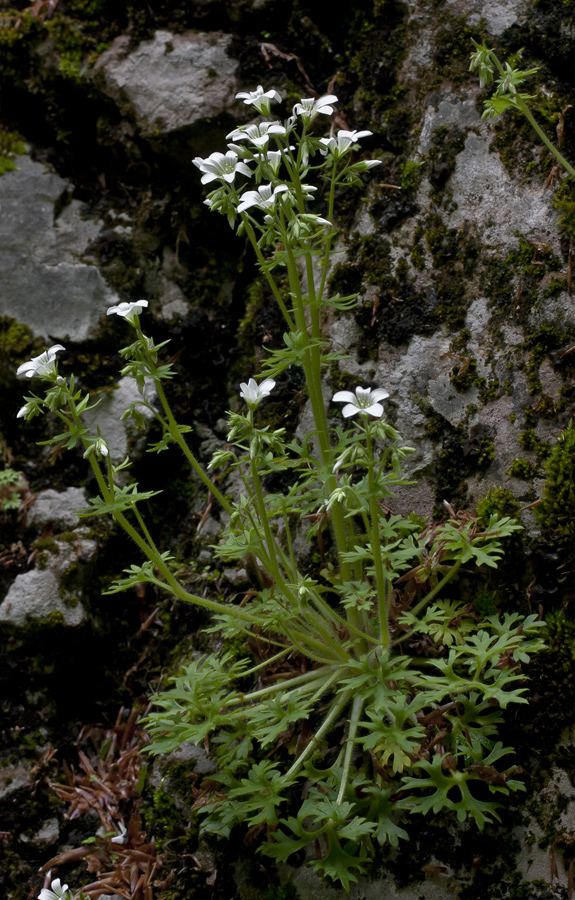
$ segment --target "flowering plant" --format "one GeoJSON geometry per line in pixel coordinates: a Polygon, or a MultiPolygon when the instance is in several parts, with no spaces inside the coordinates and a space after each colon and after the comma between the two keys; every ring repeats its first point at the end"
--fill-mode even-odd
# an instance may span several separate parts
{"type": "MultiPolygon", "coordinates": [[[[250,239],[261,270],[285,320],[284,346],[267,353],[260,384],[253,378],[240,386],[243,405],[229,416],[228,446],[215,454],[209,467],[219,474],[219,486],[203,470],[187,445],[184,427],[175,421],[162,386],[172,369],[160,363],[157,345],[139,326],[143,302],[111,308],[134,326],[135,341],[121,351],[127,363],[121,373],[135,378],[142,398],[125,413],[140,422],[144,406],[160,421],[165,434],[156,451],[175,441],[229,520],[216,552],[223,561],[247,563],[256,584],[241,602],[222,602],[193,594],[177,581],[169,555],[158,551],[137,504],[153,495],[132,483],[122,487],[119,474],[130,461],[115,465],[103,448],[104,436],[90,434],[81,421],[91,399],[58,375],[55,361],[35,365],[34,373],[52,383],[44,400],[32,395],[21,412],[27,418],[49,408],[65,423],[69,447],[80,442],[93,467],[101,494],[84,514],[110,514],[133,539],[147,560],[126,570],[112,592],[148,581],[215,614],[211,630],[223,636],[223,650],[191,662],[156,699],[148,721],[153,753],[168,753],[185,740],[206,746],[219,763],[198,804],[205,830],[221,836],[246,825],[263,839],[262,852],[281,861],[311,844],[317,849],[313,867],[347,887],[367,865],[375,842],[394,845],[409,836],[404,827],[408,814],[445,810],[483,826],[498,817],[498,798],[523,786],[499,761],[512,751],[497,740],[497,727],[508,704],[526,702],[522,666],[540,646],[536,616],[493,615],[481,620],[472,607],[444,594],[462,566],[496,566],[502,556],[501,540],[521,527],[515,521],[493,515],[485,528],[465,513],[440,524],[392,513],[387,504],[397,486],[408,484],[404,470],[410,451],[384,416],[385,388],[364,386],[332,396],[344,408],[325,407],[322,374],[338,358],[322,338],[325,313],[353,309],[356,297],[328,296],[328,276],[335,235],[334,210],[338,185],[355,182],[377,162],[352,155],[369,132],[342,131],[327,138],[315,136],[318,117],[332,115],[335,96],[302,99],[285,122],[265,119],[233,130],[227,152],[193,160],[206,184],[215,185],[205,203],[250,239]],[[292,365],[304,370],[314,429],[300,442],[262,422],[262,412],[280,373],[292,365]],[[311,179],[325,183],[325,206],[318,215],[307,208],[318,187],[311,179]],[[231,499],[225,493],[226,477],[233,472],[241,485],[241,494],[231,499]],[[309,565],[298,547],[316,543],[320,562],[309,565]],[[145,398],[144,384],[150,378],[156,386],[157,408],[145,398]],[[288,487],[282,492],[265,489],[277,474],[288,487]],[[245,653],[230,650],[245,638],[245,653]]],[[[265,117],[279,94],[260,88],[238,95],[265,117]]]]}
{"type": "Polygon", "coordinates": [[[506,62],[503,66],[492,48],[488,48],[485,42],[481,45],[471,39],[476,51],[471,55],[469,70],[478,72],[481,88],[494,83],[496,87],[492,97],[484,102],[483,118],[495,118],[508,109],[513,109],[524,115],[547,148],[571,178],[575,176],[575,169],[552,143],[536,121],[526,101],[533,99],[534,95],[518,91],[528,77],[538,72],[539,67],[522,71],[506,62]]]}

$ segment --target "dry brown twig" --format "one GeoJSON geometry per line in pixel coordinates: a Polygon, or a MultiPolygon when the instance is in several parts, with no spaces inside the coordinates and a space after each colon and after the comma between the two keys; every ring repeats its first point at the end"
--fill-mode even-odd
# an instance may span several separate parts
{"type": "Polygon", "coordinates": [[[44,872],[52,867],[85,860],[89,872],[97,875],[96,879],[82,889],[84,894],[95,899],[105,894],[115,894],[128,900],[153,900],[156,875],[161,868],[163,860],[156,853],[153,840],[149,840],[142,826],[137,810],[131,813],[126,825],[124,813],[128,803],[135,804],[140,788],[141,764],[140,751],[147,738],[144,732],[138,728],[139,711],[133,708],[124,722],[121,709],[113,728],[106,729],[90,726],[83,728],[78,739],[79,743],[91,741],[95,749],[93,754],[78,747],[79,771],[63,762],[62,767],[67,784],[49,782],[51,788],[68,806],[67,818],[71,819],[95,811],[108,835],[96,839],[93,844],[64,851],[48,861],[40,871],[44,872]]]}

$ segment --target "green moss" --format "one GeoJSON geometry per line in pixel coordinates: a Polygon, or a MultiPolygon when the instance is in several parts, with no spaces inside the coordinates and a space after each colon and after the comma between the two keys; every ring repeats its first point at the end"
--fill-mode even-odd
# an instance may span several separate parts
{"type": "Polygon", "coordinates": [[[502,518],[506,516],[518,518],[520,510],[520,505],[510,490],[497,486],[493,486],[488,492],[477,504],[477,509],[478,523],[480,527],[487,527],[491,516],[495,514],[502,518]]]}
{"type": "MultiPolygon", "coordinates": [[[[427,155],[431,163],[429,178],[431,184],[436,192],[441,192],[455,168],[457,155],[464,149],[465,139],[465,134],[455,127],[449,128],[445,126],[441,126],[434,131],[430,148],[427,155]]],[[[434,199],[438,202],[442,197],[438,193],[434,199]]]]}
{"type": "Polygon", "coordinates": [[[328,379],[330,386],[334,391],[343,390],[354,390],[357,385],[357,378],[339,367],[338,362],[332,362],[330,365],[328,375],[328,379]]]}
{"type": "Polygon", "coordinates": [[[481,618],[485,618],[498,612],[495,600],[495,591],[483,590],[480,594],[474,601],[475,613],[481,618]]]}
{"type": "Polygon", "coordinates": [[[491,402],[501,397],[503,392],[498,379],[495,377],[487,382],[483,378],[483,385],[480,386],[480,396],[483,403],[491,402]]]}
{"type": "Polygon", "coordinates": [[[555,195],[554,204],[555,208],[559,210],[558,222],[558,226],[561,233],[569,242],[575,238],[575,182],[571,179],[565,179],[558,190],[555,195]]]}
{"type": "Polygon", "coordinates": [[[401,182],[400,182],[402,190],[409,192],[415,191],[416,188],[419,181],[419,171],[423,165],[423,161],[407,160],[404,165],[401,172],[401,182]]]}
{"type": "Polygon", "coordinates": [[[550,451],[550,443],[540,440],[532,427],[528,427],[519,434],[519,445],[525,450],[530,450],[535,451],[543,460],[547,457],[550,451]]]}
{"type": "Polygon", "coordinates": [[[60,549],[57,542],[51,538],[42,538],[37,540],[33,544],[33,548],[39,551],[43,551],[47,553],[58,555],[60,551],[60,549]]]}
{"type": "MultiPolygon", "coordinates": [[[[544,323],[539,329],[530,332],[523,346],[529,351],[529,359],[526,367],[531,395],[539,392],[542,387],[539,377],[539,368],[544,359],[553,355],[564,347],[575,342],[575,329],[571,326],[561,327],[551,323],[544,323]]],[[[562,364],[566,366],[574,364],[566,357],[562,364]]]]}
{"type": "Polygon", "coordinates": [[[555,446],[552,450],[545,467],[546,478],[542,501],[535,509],[535,514],[546,533],[556,540],[561,541],[575,537],[575,430],[572,424],[560,435],[555,446]]]}
{"type": "MultiPolygon", "coordinates": [[[[82,589],[84,581],[84,572],[82,564],[79,562],[70,565],[62,574],[60,583],[63,591],[74,593],[82,589]]],[[[76,605],[71,603],[71,598],[67,598],[70,605],[76,605]]]]}
{"type": "Polygon", "coordinates": [[[527,324],[530,312],[537,301],[543,279],[550,273],[563,269],[563,262],[551,252],[551,248],[543,244],[537,245],[519,236],[519,247],[512,250],[504,257],[492,258],[487,261],[482,279],[482,287],[488,297],[495,319],[512,320],[521,324],[527,324]]]}
{"type": "Polygon", "coordinates": [[[436,502],[433,513],[435,518],[442,519],[446,516],[444,501],[448,501],[454,508],[462,508],[468,505],[469,499],[465,480],[474,474],[480,476],[489,468],[495,456],[495,448],[493,440],[493,431],[489,426],[477,425],[468,430],[464,425],[455,428],[444,422],[444,432],[447,431],[442,442],[442,446],[435,465],[436,479],[437,483],[435,496],[436,502]]]}
{"type": "Polygon", "coordinates": [[[0,128],[0,176],[9,171],[13,171],[16,168],[14,160],[16,156],[24,154],[26,149],[21,136],[16,132],[11,132],[6,129],[0,128]]]}
{"type": "Polygon", "coordinates": [[[425,259],[421,244],[421,236],[416,238],[417,232],[417,228],[414,237],[414,241],[410,251],[410,258],[414,267],[421,272],[425,267],[425,259]]]}
{"type": "Polygon", "coordinates": [[[271,885],[263,900],[297,900],[299,894],[297,889],[289,877],[287,880],[282,882],[277,886],[272,886],[271,885]]]}
{"type": "Polygon", "coordinates": [[[451,370],[450,377],[451,384],[455,387],[458,393],[463,393],[468,390],[473,386],[484,387],[486,383],[486,379],[477,375],[477,360],[473,357],[461,357],[461,363],[457,365],[451,370]]]}
{"type": "Polygon", "coordinates": [[[524,480],[531,480],[537,472],[537,468],[535,465],[525,458],[516,458],[513,462],[507,472],[510,476],[524,480]]]}
{"type": "MultiPolygon", "coordinates": [[[[14,383],[14,374],[19,365],[26,359],[39,354],[45,347],[44,342],[39,339],[35,339],[30,329],[25,325],[18,323],[15,319],[5,316],[0,316],[0,389],[3,390],[14,383]]],[[[21,396],[21,385],[19,391],[21,396]]]]}

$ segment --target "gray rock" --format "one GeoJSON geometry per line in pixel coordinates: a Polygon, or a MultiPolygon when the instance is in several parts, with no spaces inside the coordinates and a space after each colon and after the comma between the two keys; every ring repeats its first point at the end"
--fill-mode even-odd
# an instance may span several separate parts
{"type": "Polygon", "coordinates": [[[152,40],[143,42],[133,51],[129,52],[129,37],[119,36],[99,59],[95,67],[96,77],[100,77],[104,91],[121,106],[129,102],[144,133],[170,132],[205,119],[211,119],[229,110],[239,89],[235,74],[239,63],[227,54],[232,37],[221,32],[202,33],[188,32],[178,35],[165,31],[157,31],[152,40]]]}
{"type": "MultiPolygon", "coordinates": [[[[465,7],[470,13],[468,20],[471,25],[479,24],[480,19],[484,19],[489,32],[494,35],[499,35],[514,24],[522,20],[529,6],[528,0],[470,0],[466,0],[465,7]]],[[[455,4],[458,0],[452,0],[447,4],[447,8],[455,4]]]]}
{"type": "MultiPolygon", "coordinates": [[[[112,461],[116,463],[122,462],[128,453],[130,439],[137,439],[139,433],[132,419],[122,421],[121,416],[132,403],[142,401],[142,397],[133,378],[128,376],[121,378],[115,390],[105,394],[97,407],[87,412],[83,419],[93,435],[95,433],[98,426],[102,436],[107,443],[112,461]]],[[[153,401],[156,393],[152,381],[145,386],[145,397],[149,402],[153,401]]],[[[144,406],[139,406],[140,413],[149,421],[153,418],[153,413],[144,406]]]]}
{"type": "Polygon", "coordinates": [[[188,305],[184,294],[177,284],[164,278],[162,281],[162,287],[160,299],[161,308],[160,315],[164,320],[168,320],[177,315],[185,316],[188,311],[188,305]]]}
{"type": "Polygon", "coordinates": [[[83,606],[78,600],[74,606],[67,606],[60,597],[58,580],[54,572],[48,569],[35,569],[17,576],[0,607],[0,621],[19,627],[25,627],[28,621],[48,620],[54,614],[61,614],[63,623],[69,627],[77,627],[84,621],[85,613],[83,606]]]}
{"type": "Polygon", "coordinates": [[[76,527],[80,521],[75,511],[88,507],[85,490],[81,488],[71,487],[60,493],[52,489],[45,490],[37,494],[35,502],[29,511],[27,519],[29,524],[41,527],[51,524],[63,529],[76,527]]]}
{"type": "Polygon", "coordinates": [[[22,834],[19,839],[25,843],[29,843],[40,850],[44,850],[56,843],[59,837],[59,826],[57,818],[52,818],[45,821],[37,832],[30,838],[22,834]]]}
{"type": "Polygon", "coordinates": [[[421,156],[428,151],[430,145],[433,132],[441,127],[450,127],[454,126],[462,130],[468,131],[471,127],[478,127],[481,123],[481,119],[476,109],[475,102],[475,96],[461,98],[448,91],[443,99],[439,101],[436,109],[434,105],[430,105],[426,108],[417,150],[417,154],[421,156]]]}
{"type": "Polygon", "coordinates": [[[500,253],[507,248],[516,247],[518,242],[516,234],[519,227],[524,237],[533,237],[551,244],[555,250],[559,250],[556,223],[557,214],[553,209],[549,197],[541,192],[541,188],[518,184],[511,179],[498,155],[491,153],[489,148],[491,137],[489,133],[478,134],[470,133],[466,140],[464,150],[457,155],[455,170],[449,183],[458,205],[450,216],[449,227],[459,228],[466,223],[473,223],[482,235],[485,244],[494,248],[500,253]]]}
{"type": "Polygon", "coordinates": [[[100,224],[82,218],[79,213],[80,205],[76,200],[67,205],[60,216],[56,216],[56,205],[69,189],[69,184],[44,165],[33,161],[29,156],[19,156],[16,161],[17,169],[4,175],[0,180],[0,314],[10,316],[29,326],[36,335],[52,340],[82,341],[90,336],[107,307],[119,301],[95,266],[86,264],[80,257],[100,230],[100,224]]]}
{"type": "Polygon", "coordinates": [[[185,741],[168,756],[167,762],[180,763],[189,762],[193,764],[193,771],[199,775],[207,775],[212,774],[217,770],[217,766],[214,762],[208,758],[204,749],[195,744],[190,741],[185,741]]]}
{"type": "Polygon", "coordinates": [[[33,782],[32,764],[18,763],[0,767],[0,800],[5,800],[22,788],[27,787],[33,782]]]}
{"type": "Polygon", "coordinates": [[[242,567],[238,568],[227,568],[223,570],[223,575],[232,585],[237,586],[243,584],[245,584],[248,579],[245,568],[242,567]]]}

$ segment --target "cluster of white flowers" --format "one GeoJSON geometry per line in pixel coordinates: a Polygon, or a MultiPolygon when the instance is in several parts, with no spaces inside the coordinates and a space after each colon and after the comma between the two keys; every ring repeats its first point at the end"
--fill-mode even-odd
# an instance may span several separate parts
{"type": "MultiPolygon", "coordinates": [[[[226,139],[240,143],[229,143],[227,153],[215,152],[206,158],[196,157],[192,162],[202,173],[201,183],[208,184],[215,182],[232,187],[236,176],[240,174],[250,178],[255,174],[246,161],[264,162],[273,175],[277,176],[284,153],[291,153],[295,148],[287,143],[281,145],[280,149],[269,149],[270,138],[287,138],[299,117],[305,122],[311,122],[319,115],[333,115],[337,97],[331,93],[318,98],[303,98],[293,106],[292,115],[284,124],[276,121],[266,121],[240,126],[229,133],[226,139]]],[[[273,221],[273,214],[279,197],[289,204],[295,202],[289,184],[270,182],[241,193],[236,211],[241,214],[255,208],[264,212],[264,219],[268,224],[273,221]]],[[[333,401],[346,403],[342,411],[345,418],[358,414],[379,417],[383,414],[382,400],[389,396],[386,390],[357,387],[355,392],[341,391],[334,394],[333,401]]],[[[57,343],[39,356],[19,366],[17,376],[40,377],[64,385],[64,380],[57,375],[56,354],[65,348],[57,343]]],[[[355,148],[360,140],[371,135],[370,131],[340,131],[328,138],[319,138],[319,153],[336,161],[355,148]]],[[[281,97],[276,89],[265,90],[260,84],[255,91],[237,93],[236,98],[255,108],[261,116],[270,116],[271,101],[281,102],[281,97]]],[[[274,379],[266,379],[259,385],[251,377],[247,384],[242,382],[240,394],[251,409],[255,409],[276,385],[274,379]]],[[[131,302],[124,301],[108,308],[107,315],[116,314],[137,327],[140,313],[149,305],[145,299],[131,302]]],[[[98,455],[105,456],[109,452],[106,443],[99,436],[97,444],[98,455]]],[[[317,188],[302,183],[301,190],[305,199],[309,199],[317,188]]],[[[379,160],[361,161],[361,171],[378,164],[379,160]]],[[[313,220],[322,225],[331,225],[326,219],[314,215],[313,220]]],[[[28,405],[19,410],[18,417],[23,417],[30,412],[28,405]]],[[[216,205],[209,198],[205,201],[209,207],[216,205]]],[[[39,900],[54,900],[46,895],[39,900]]]]}
{"type": "MultiPolygon", "coordinates": [[[[284,123],[267,120],[237,127],[227,135],[228,149],[226,153],[214,152],[208,158],[196,157],[192,162],[202,173],[202,184],[217,182],[232,187],[237,174],[241,174],[249,178],[255,175],[248,162],[265,163],[274,176],[278,175],[283,155],[291,153],[295,148],[283,143],[281,149],[269,149],[271,138],[288,138],[299,117],[305,123],[311,122],[319,115],[333,115],[337,97],[331,93],[317,99],[303,98],[293,106],[292,114],[284,123]]],[[[283,192],[285,201],[289,202],[291,194],[288,185],[274,185],[270,183],[243,194],[236,210],[241,214],[253,207],[261,209],[266,213],[266,221],[278,195],[283,192]]],[[[354,131],[340,130],[331,137],[320,139],[318,148],[323,155],[337,161],[349,151],[355,149],[361,139],[371,135],[371,131],[354,131]]],[[[281,102],[281,97],[276,89],[265,90],[260,84],[255,91],[238,93],[236,97],[265,117],[270,117],[271,101],[281,102]]],[[[364,171],[380,163],[378,159],[358,163],[358,171],[364,171]]],[[[219,207],[209,198],[204,202],[212,209],[219,207]]],[[[321,220],[320,224],[331,224],[326,220],[321,220]]]]}

